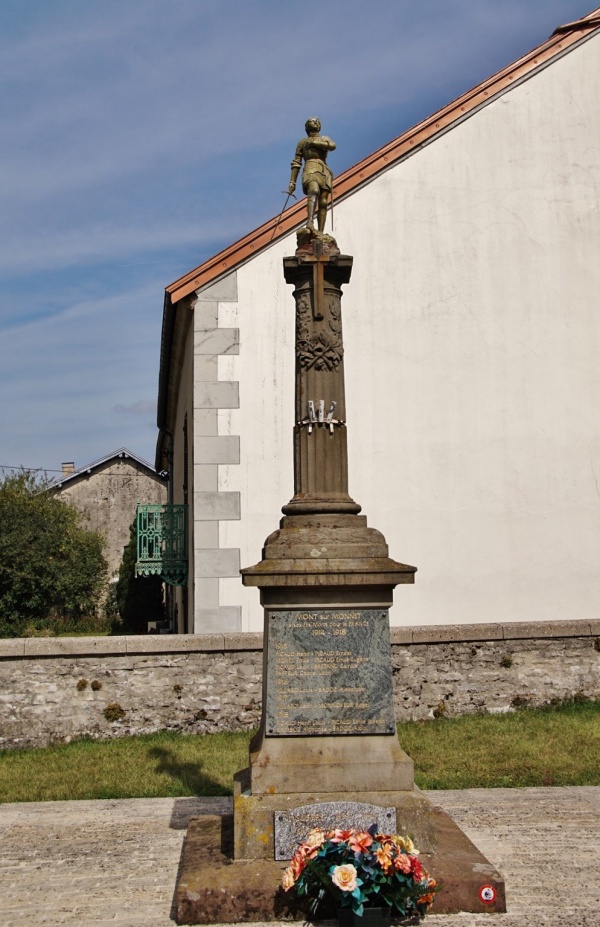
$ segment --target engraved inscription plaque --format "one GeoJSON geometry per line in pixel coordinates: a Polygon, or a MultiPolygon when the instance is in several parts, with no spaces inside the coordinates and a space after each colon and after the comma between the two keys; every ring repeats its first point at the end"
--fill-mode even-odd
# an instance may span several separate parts
{"type": "Polygon", "coordinates": [[[389,628],[387,609],[355,609],[289,610],[268,611],[267,631],[268,639],[266,715],[265,736],[367,734],[391,734],[395,732],[389,628]]]}
{"type": "Polygon", "coordinates": [[[375,824],[379,833],[395,834],[397,829],[396,809],[392,807],[381,807],[366,803],[344,802],[323,802],[312,805],[302,806],[289,811],[274,812],[274,832],[275,860],[289,860],[299,845],[313,829],[318,828],[325,831],[337,829],[366,831],[375,824]]]}

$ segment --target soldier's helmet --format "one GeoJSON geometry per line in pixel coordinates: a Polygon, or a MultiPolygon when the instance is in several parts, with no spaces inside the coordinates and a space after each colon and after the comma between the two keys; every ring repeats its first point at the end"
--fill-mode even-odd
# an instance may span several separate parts
{"type": "Polygon", "coordinates": [[[310,117],[305,124],[305,130],[308,135],[311,129],[316,129],[317,132],[321,130],[321,124],[320,120],[316,117],[310,117]]]}

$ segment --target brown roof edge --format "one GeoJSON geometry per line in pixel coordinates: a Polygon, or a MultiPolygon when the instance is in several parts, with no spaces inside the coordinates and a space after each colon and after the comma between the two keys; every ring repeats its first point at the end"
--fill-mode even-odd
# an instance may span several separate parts
{"type": "Polygon", "coordinates": [[[588,14],[579,19],[562,25],[557,27],[551,35],[560,35],[566,32],[600,26],[600,8],[596,8],[588,14]]]}
{"type": "MultiPolygon", "coordinates": [[[[550,38],[516,61],[504,68],[344,172],[334,182],[334,202],[344,197],[415,150],[473,110],[547,62],[582,39],[583,35],[600,27],[600,6],[581,19],[557,28],[550,38]]],[[[279,217],[275,217],[165,288],[173,303],[231,271],[277,240],[288,234],[303,221],[305,207],[302,199],[279,217]]]]}

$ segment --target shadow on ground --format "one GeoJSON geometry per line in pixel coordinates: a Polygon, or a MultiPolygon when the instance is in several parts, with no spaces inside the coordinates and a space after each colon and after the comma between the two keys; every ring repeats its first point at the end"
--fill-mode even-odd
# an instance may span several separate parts
{"type": "Polygon", "coordinates": [[[174,816],[170,825],[178,830],[187,826],[187,822],[192,815],[201,814],[227,813],[231,808],[231,801],[224,793],[223,785],[202,771],[202,761],[181,762],[174,751],[164,747],[153,747],[148,750],[148,757],[156,761],[155,771],[159,774],[165,774],[175,783],[179,784],[182,790],[192,794],[189,798],[176,799],[174,803],[174,816]]]}
{"type": "Polygon", "coordinates": [[[184,762],[178,760],[175,751],[162,747],[153,747],[148,750],[148,757],[157,761],[156,766],[156,772],[166,774],[174,781],[180,783],[185,790],[199,796],[215,796],[222,795],[224,791],[223,786],[202,771],[202,761],[184,762]]]}
{"type": "Polygon", "coordinates": [[[231,814],[233,809],[231,797],[223,796],[197,797],[174,798],[169,827],[176,830],[186,829],[191,818],[204,815],[226,815],[231,814]]]}

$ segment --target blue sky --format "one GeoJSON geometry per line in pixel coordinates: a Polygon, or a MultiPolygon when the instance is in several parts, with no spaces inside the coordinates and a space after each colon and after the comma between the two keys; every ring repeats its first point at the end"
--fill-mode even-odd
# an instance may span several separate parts
{"type": "Polygon", "coordinates": [[[80,467],[122,446],[153,462],[156,438],[156,399],[164,286],[280,211],[294,148],[308,115],[317,114],[339,147],[329,161],[337,174],[548,37],[556,26],[580,17],[591,10],[590,0],[309,0],[15,0],[1,0],[0,11],[0,467],[24,466],[55,471],[68,459],[80,467]]]}

